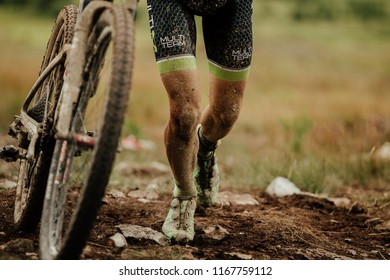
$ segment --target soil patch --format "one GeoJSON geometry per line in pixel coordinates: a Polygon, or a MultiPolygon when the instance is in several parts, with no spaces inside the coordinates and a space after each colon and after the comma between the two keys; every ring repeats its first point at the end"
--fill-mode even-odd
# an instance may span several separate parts
{"type": "MultiPolygon", "coordinates": [[[[221,206],[198,210],[196,218],[196,236],[193,242],[187,245],[174,244],[169,246],[162,246],[150,240],[128,240],[128,246],[123,250],[119,250],[113,246],[109,237],[120,231],[116,226],[122,224],[133,224],[152,228],[160,232],[170,201],[170,196],[164,195],[155,200],[145,203],[136,198],[126,197],[117,198],[110,194],[106,195],[95,227],[81,259],[390,259],[390,245],[389,210],[374,206],[368,207],[355,203],[347,207],[336,207],[331,201],[305,195],[294,195],[282,198],[269,197],[264,191],[253,195],[260,204],[256,206],[221,206]],[[218,240],[208,237],[205,233],[205,229],[210,226],[218,226],[227,230],[228,234],[224,239],[218,240]]],[[[13,203],[15,190],[1,190],[0,195],[0,259],[36,259],[38,255],[38,234],[18,232],[14,228],[12,221],[13,203]],[[30,240],[31,246],[24,250],[9,249],[9,243],[19,239],[30,240]]]]}

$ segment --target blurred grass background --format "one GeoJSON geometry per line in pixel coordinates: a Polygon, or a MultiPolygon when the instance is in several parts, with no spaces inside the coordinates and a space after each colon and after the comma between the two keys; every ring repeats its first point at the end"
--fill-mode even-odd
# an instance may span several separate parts
{"type": "MultiPolygon", "coordinates": [[[[284,176],[289,178],[301,188],[313,192],[332,192],[341,187],[354,185],[390,188],[390,171],[389,162],[377,161],[369,154],[390,139],[390,2],[382,0],[255,0],[254,5],[253,29],[254,33],[253,62],[241,116],[230,135],[224,140],[218,152],[223,178],[223,187],[252,190],[264,188],[275,176],[284,176]]],[[[56,14],[62,5],[78,1],[0,0],[0,132],[4,134],[37,76],[51,27],[56,14]]],[[[124,133],[153,140],[157,146],[157,150],[138,153],[125,153],[120,157],[130,161],[143,162],[155,160],[167,163],[163,146],[163,131],[168,115],[168,102],[155,65],[151,44],[145,1],[141,0],[137,20],[135,73],[124,133]]],[[[197,52],[203,92],[203,103],[207,102],[207,79],[208,73],[200,27],[197,52]]]]}

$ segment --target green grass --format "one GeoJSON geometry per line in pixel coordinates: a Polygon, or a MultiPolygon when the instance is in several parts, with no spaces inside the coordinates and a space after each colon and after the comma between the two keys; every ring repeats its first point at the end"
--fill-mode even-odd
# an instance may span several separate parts
{"type": "MultiPolygon", "coordinates": [[[[223,178],[223,187],[230,188],[235,187],[237,191],[262,189],[276,176],[286,176],[303,189],[315,192],[329,192],[346,185],[390,185],[389,164],[375,161],[368,156],[373,147],[377,148],[390,139],[390,25],[385,21],[360,22],[352,19],[329,21],[292,21],[285,1],[264,1],[268,6],[260,5],[256,0],[254,23],[254,49],[253,63],[241,115],[230,135],[223,142],[218,152],[223,178]]],[[[5,131],[36,77],[53,20],[7,10],[0,9],[0,86],[2,97],[0,105],[0,130],[5,131]]],[[[141,2],[137,25],[134,81],[125,128],[126,133],[132,133],[155,141],[158,146],[156,151],[136,154],[124,153],[120,158],[143,163],[154,160],[166,162],[165,152],[163,146],[163,131],[168,115],[168,101],[155,64],[149,33],[145,3],[141,2]]],[[[198,57],[204,105],[207,100],[207,66],[204,47],[199,31],[198,57]]]]}

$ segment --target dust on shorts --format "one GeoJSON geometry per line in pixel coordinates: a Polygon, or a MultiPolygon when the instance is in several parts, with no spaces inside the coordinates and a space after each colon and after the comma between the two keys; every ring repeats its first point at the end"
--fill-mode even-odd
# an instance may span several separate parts
{"type": "Polygon", "coordinates": [[[151,34],[154,46],[154,50],[159,69],[161,74],[188,69],[196,69],[196,30],[195,15],[202,16],[203,33],[206,51],[209,62],[209,68],[212,74],[224,80],[237,81],[247,79],[252,57],[252,21],[253,5],[252,0],[211,0],[207,1],[185,0],[147,0],[151,34]]]}

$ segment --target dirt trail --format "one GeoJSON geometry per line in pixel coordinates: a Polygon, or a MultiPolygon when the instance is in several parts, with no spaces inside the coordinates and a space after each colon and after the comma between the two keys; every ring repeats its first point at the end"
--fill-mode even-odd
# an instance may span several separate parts
{"type": "MultiPolygon", "coordinates": [[[[381,189],[377,186],[345,186],[337,189],[335,196],[349,199],[350,203],[341,207],[326,199],[302,194],[278,198],[271,197],[263,191],[257,191],[249,194],[257,201],[259,205],[245,205],[223,204],[206,209],[198,209],[196,216],[196,235],[194,241],[185,246],[176,244],[162,246],[151,240],[143,240],[127,239],[127,248],[117,249],[109,238],[119,231],[118,224],[130,224],[148,227],[160,231],[172,197],[163,192],[148,200],[127,196],[127,191],[117,192],[121,185],[111,188],[105,197],[95,226],[87,246],[83,252],[82,259],[379,259],[390,259],[390,193],[387,185],[381,189]],[[228,233],[220,240],[205,233],[210,227],[216,227],[228,233]]],[[[0,160],[0,259],[38,259],[38,234],[20,232],[15,229],[13,223],[13,209],[15,189],[4,188],[6,182],[11,180],[16,168],[0,160]]],[[[124,168],[125,172],[120,173],[124,181],[146,186],[149,182],[166,189],[170,182],[170,173],[151,166],[124,168]]],[[[235,186],[222,185],[222,191],[236,192],[235,186]]]]}
{"type": "MultiPolygon", "coordinates": [[[[260,204],[256,206],[216,206],[203,211],[198,211],[196,219],[196,236],[193,242],[185,246],[179,245],[162,246],[150,240],[127,240],[129,246],[121,251],[115,248],[109,238],[120,230],[116,226],[120,224],[132,224],[149,227],[160,231],[170,200],[170,196],[164,195],[147,203],[141,202],[138,198],[124,197],[120,198],[107,194],[100,212],[97,223],[82,257],[84,259],[390,259],[390,209],[376,206],[363,206],[353,202],[365,189],[366,188],[356,186],[352,188],[345,187],[345,195],[350,197],[352,204],[347,207],[337,207],[329,200],[303,195],[297,195],[281,198],[273,198],[263,192],[252,194],[260,204]],[[204,233],[207,226],[220,226],[228,232],[227,236],[221,240],[210,238],[204,233]]],[[[17,232],[13,227],[12,218],[14,190],[0,190],[0,259],[36,259],[38,245],[37,234],[17,232]]]]}

